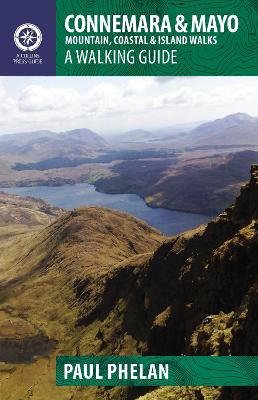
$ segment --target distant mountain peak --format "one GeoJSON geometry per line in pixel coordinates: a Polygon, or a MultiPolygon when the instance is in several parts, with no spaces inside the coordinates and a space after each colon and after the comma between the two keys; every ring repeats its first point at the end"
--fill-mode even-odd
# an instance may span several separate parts
{"type": "Polygon", "coordinates": [[[151,132],[144,129],[138,128],[136,129],[134,129],[126,132],[126,134],[132,133],[136,132],[134,133],[144,133],[151,134],[151,132]]]}
{"type": "Polygon", "coordinates": [[[83,128],[81,129],[76,129],[58,133],[44,130],[34,132],[11,134],[0,136],[0,153],[9,154],[22,154],[22,155],[30,153],[34,157],[42,157],[43,154],[47,154],[47,158],[50,154],[53,156],[67,154],[67,150],[69,149],[71,153],[78,153],[78,146],[84,147],[84,151],[106,148],[107,144],[106,140],[95,132],[89,129],[83,128]]]}
{"type": "Polygon", "coordinates": [[[251,117],[248,113],[238,112],[236,113],[231,114],[228,116],[234,116],[239,118],[248,119],[253,119],[253,117],[251,117]]]}
{"type": "Polygon", "coordinates": [[[198,128],[208,126],[215,127],[223,127],[228,126],[228,124],[232,124],[236,123],[237,124],[242,123],[251,122],[255,121],[255,118],[251,117],[249,114],[245,113],[237,112],[239,113],[230,114],[224,117],[216,119],[217,120],[210,121],[200,125],[200,126],[195,129],[200,129],[198,128]]]}
{"type": "Polygon", "coordinates": [[[90,146],[96,147],[102,148],[100,147],[104,147],[108,144],[107,143],[104,138],[95,132],[89,129],[85,128],[80,128],[82,129],[76,129],[67,131],[61,134],[62,137],[67,138],[72,141],[79,141],[83,143],[81,144],[87,144],[90,146]]]}
{"type": "Polygon", "coordinates": [[[79,129],[74,129],[66,131],[65,133],[66,133],[74,135],[80,135],[87,134],[98,135],[97,133],[87,128],[77,128],[79,129]]]}
{"type": "Polygon", "coordinates": [[[246,113],[237,112],[218,119],[202,124],[194,129],[191,133],[194,144],[201,145],[249,145],[258,145],[258,119],[253,117],[246,113]]]}
{"type": "Polygon", "coordinates": [[[243,113],[239,112],[237,113],[231,114],[225,117],[220,119],[220,120],[224,120],[240,122],[246,122],[253,121],[254,119],[253,117],[246,113],[243,113]]]}

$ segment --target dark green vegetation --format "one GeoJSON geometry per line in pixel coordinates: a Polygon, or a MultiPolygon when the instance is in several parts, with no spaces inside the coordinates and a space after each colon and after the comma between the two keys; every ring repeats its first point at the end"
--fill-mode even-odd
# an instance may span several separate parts
{"type": "Polygon", "coordinates": [[[106,163],[111,163],[112,161],[125,160],[135,160],[153,158],[171,158],[176,157],[175,152],[161,149],[162,150],[134,150],[106,151],[106,154],[103,154],[96,157],[88,158],[81,158],[71,159],[67,157],[57,157],[43,160],[39,162],[31,163],[26,164],[18,163],[12,168],[17,171],[32,170],[38,170],[42,171],[51,169],[55,168],[59,168],[76,167],[83,164],[106,163]]]}
{"type": "Polygon", "coordinates": [[[110,193],[136,193],[145,199],[146,203],[154,207],[163,207],[183,211],[203,214],[212,215],[222,211],[225,206],[230,204],[239,192],[239,188],[244,182],[248,180],[250,165],[254,163],[258,163],[258,152],[247,151],[237,153],[188,159],[181,161],[179,159],[175,165],[168,160],[149,160],[127,161],[114,165],[111,170],[112,175],[108,177],[98,179],[95,184],[98,190],[110,193]]]}
{"type": "Polygon", "coordinates": [[[83,399],[96,400],[160,400],[220,400],[257,399],[257,388],[158,388],[147,393],[139,388],[57,388],[55,384],[55,354],[94,354],[239,355],[258,355],[258,349],[258,281],[257,268],[258,228],[258,166],[252,168],[251,182],[243,188],[235,203],[216,219],[207,225],[166,240],[156,231],[126,214],[92,207],[79,209],[64,213],[46,227],[38,227],[34,232],[11,236],[0,253],[0,342],[6,344],[7,334],[9,339],[8,360],[5,351],[0,352],[0,356],[3,362],[0,367],[1,400],[31,399],[36,400],[79,400],[83,399]],[[31,343],[30,363],[10,361],[10,350],[24,352],[24,343],[31,343]]]}

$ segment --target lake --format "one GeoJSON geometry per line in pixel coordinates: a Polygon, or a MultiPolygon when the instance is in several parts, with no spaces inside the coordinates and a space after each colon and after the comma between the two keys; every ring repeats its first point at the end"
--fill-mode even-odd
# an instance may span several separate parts
{"type": "Polygon", "coordinates": [[[1,190],[11,194],[15,194],[25,196],[30,196],[42,199],[52,205],[67,209],[71,209],[86,205],[92,205],[105,207],[126,212],[136,217],[145,221],[150,225],[158,229],[167,235],[173,235],[193,228],[201,224],[206,223],[212,218],[204,215],[187,213],[158,208],[150,208],[145,203],[138,195],[132,194],[108,194],[97,192],[92,184],[81,183],[83,184],[69,185],[54,187],[45,186],[29,187],[5,188],[1,190]]]}

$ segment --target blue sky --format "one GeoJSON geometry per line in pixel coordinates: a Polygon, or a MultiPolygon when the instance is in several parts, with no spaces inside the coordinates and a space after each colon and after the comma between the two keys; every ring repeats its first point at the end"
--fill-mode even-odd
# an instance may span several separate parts
{"type": "Polygon", "coordinates": [[[115,134],[129,130],[140,128],[150,130],[174,125],[215,119],[236,112],[246,112],[254,116],[258,115],[258,77],[197,77],[193,78],[181,77],[177,78],[127,77],[1,77],[0,82],[0,134],[48,129],[55,131],[62,131],[77,128],[90,128],[102,134],[115,134]]]}

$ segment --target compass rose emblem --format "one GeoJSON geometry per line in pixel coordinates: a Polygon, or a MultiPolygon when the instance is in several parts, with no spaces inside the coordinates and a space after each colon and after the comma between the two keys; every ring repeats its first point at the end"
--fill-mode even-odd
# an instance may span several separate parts
{"type": "Polygon", "coordinates": [[[39,28],[35,25],[29,23],[25,23],[25,24],[19,26],[16,30],[14,36],[14,41],[16,45],[20,50],[25,51],[33,51],[37,49],[40,45],[42,41],[42,34],[39,28]]]}

